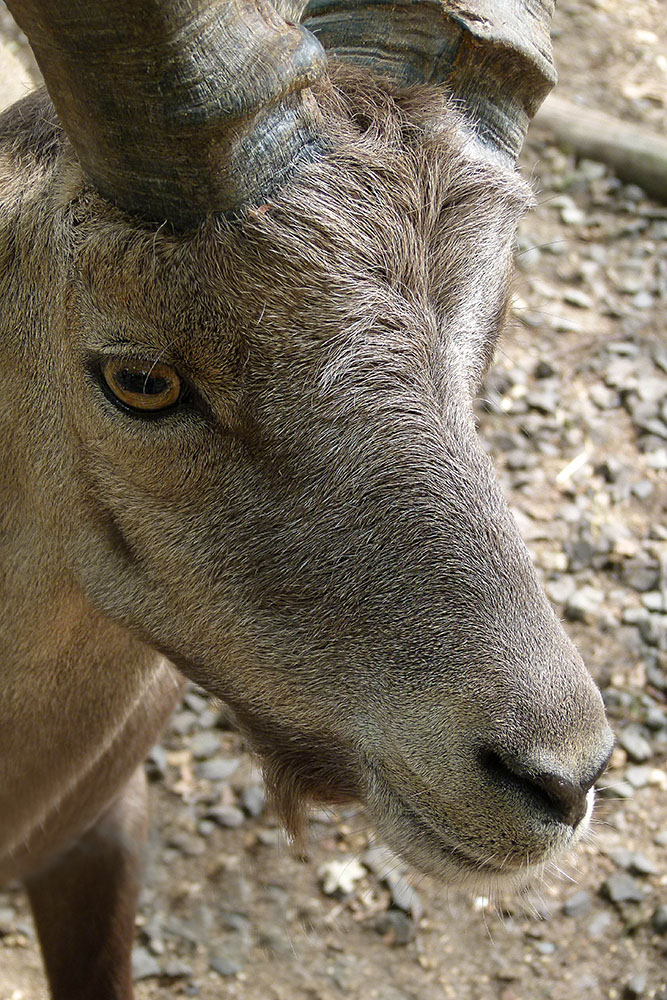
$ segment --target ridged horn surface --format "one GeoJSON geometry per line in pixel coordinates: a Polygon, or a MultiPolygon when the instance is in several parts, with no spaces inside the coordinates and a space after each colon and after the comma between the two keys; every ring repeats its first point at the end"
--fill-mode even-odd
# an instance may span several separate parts
{"type": "Polygon", "coordinates": [[[180,227],[195,224],[210,212],[228,212],[261,198],[289,172],[293,164],[317,145],[319,114],[309,86],[326,71],[326,57],[315,36],[292,20],[303,11],[303,0],[279,0],[288,21],[266,0],[20,0],[9,0],[8,8],[29,39],[55,107],[87,177],[103,195],[127,211],[151,221],[169,220],[180,227]]]}
{"type": "Polygon", "coordinates": [[[556,81],[550,38],[550,27],[555,0],[309,0],[304,11],[304,24],[317,36],[327,51],[342,59],[362,65],[400,84],[434,83],[446,85],[468,118],[475,133],[486,150],[511,162],[519,154],[530,119],[556,81]]]}

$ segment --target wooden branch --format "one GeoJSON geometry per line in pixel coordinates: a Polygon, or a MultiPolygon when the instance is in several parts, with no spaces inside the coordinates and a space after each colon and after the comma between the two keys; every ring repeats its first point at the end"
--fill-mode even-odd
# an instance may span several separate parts
{"type": "Polygon", "coordinates": [[[667,203],[667,140],[642,127],[633,125],[603,113],[583,107],[557,95],[549,95],[534,118],[533,131],[550,132],[557,144],[570,149],[580,156],[608,164],[623,181],[636,184],[654,198],[667,203]]]}

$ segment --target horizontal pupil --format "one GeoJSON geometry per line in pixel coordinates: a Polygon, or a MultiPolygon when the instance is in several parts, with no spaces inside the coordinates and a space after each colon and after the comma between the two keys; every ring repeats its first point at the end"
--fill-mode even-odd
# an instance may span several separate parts
{"type": "Polygon", "coordinates": [[[167,379],[159,376],[151,375],[145,372],[123,369],[115,374],[115,380],[118,386],[125,391],[132,394],[155,395],[159,395],[170,389],[170,384],[167,379]]]}

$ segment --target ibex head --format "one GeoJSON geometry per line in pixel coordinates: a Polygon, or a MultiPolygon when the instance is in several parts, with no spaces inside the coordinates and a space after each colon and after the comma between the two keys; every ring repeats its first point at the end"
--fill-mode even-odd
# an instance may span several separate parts
{"type": "Polygon", "coordinates": [[[23,494],[35,565],[177,664],[184,673],[228,702],[260,755],[285,820],[297,830],[304,799],[361,797],[387,840],[423,869],[448,877],[516,873],[577,841],[590,813],[593,782],[608,757],[611,741],[599,694],[546,600],[475,432],[471,401],[504,319],[515,224],[531,198],[513,165],[529,117],[550,84],[548,1],[509,4],[501,31],[484,1],[474,18],[458,2],[312,2],[300,27],[301,1],[46,3],[12,1],[10,7],[34,44],[60,123],[45,96],[29,97],[0,122],[5,190],[0,231],[4,303],[3,434],[12,434],[3,490],[23,494]]]}

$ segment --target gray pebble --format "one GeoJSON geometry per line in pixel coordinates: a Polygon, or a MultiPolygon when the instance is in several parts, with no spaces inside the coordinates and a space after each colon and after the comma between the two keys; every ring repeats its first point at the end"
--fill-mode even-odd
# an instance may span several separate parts
{"type": "Polygon", "coordinates": [[[644,996],[647,986],[647,975],[644,973],[635,973],[626,984],[624,992],[624,996],[630,1000],[644,996]]]}
{"type": "Polygon", "coordinates": [[[654,590],[659,582],[659,570],[656,564],[643,564],[639,561],[634,561],[625,565],[622,571],[622,579],[625,584],[635,590],[642,593],[654,590]]]}
{"type": "Polygon", "coordinates": [[[156,744],[152,749],[145,761],[145,770],[149,781],[158,781],[165,778],[167,771],[167,759],[166,752],[162,746],[156,744]]]}
{"type": "Polygon", "coordinates": [[[658,934],[667,934],[667,903],[661,903],[655,910],[651,919],[651,925],[658,934]]]}
{"type": "Polygon", "coordinates": [[[631,301],[634,308],[643,310],[652,308],[655,303],[655,298],[651,293],[645,290],[642,290],[633,296],[631,301]]]}
{"type": "Polygon", "coordinates": [[[192,973],[192,968],[186,963],[175,958],[166,960],[161,970],[161,975],[170,979],[177,979],[189,977],[192,973]]]}
{"type": "Polygon", "coordinates": [[[648,728],[655,731],[659,730],[667,726],[667,713],[657,705],[653,705],[648,709],[645,722],[648,728]]]}
{"type": "Polygon", "coordinates": [[[136,982],[145,979],[158,976],[162,973],[160,966],[156,959],[145,947],[138,945],[132,950],[132,967],[133,977],[136,982]]]}
{"type": "Polygon", "coordinates": [[[565,616],[571,620],[590,622],[594,621],[597,616],[604,597],[604,592],[597,588],[590,586],[585,586],[576,590],[569,599],[565,607],[565,616]]]}
{"type": "Polygon", "coordinates": [[[563,912],[568,916],[576,917],[586,914],[591,910],[593,901],[590,893],[585,890],[580,890],[575,893],[566,899],[563,905],[563,912]]]}
{"type": "Polygon", "coordinates": [[[652,768],[647,766],[636,766],[627,768],[624,777],[634,788],[639,789],[645,787],[650,783],[652,768]]]}
{"type": "Polygon", "coordinates": [[[551,378],[557,374],[551,363],[546,360],[542,359],[536,363],[536,365],[533,373],[535,378],[542,379],[551,378]]]}
{"type": "Polygon", "coordinates": [[[589,923],[587,928],[588,936],[594,939],[602,937],[607,931],[612,921],[612,917],[611,913],[604,911],[599,911],[589,923]]]}
{"type": "Polygon", "coordinates": [[[266,807],[266,792],[263,785],[258,784],[255,784],[244,787],[241,793],[241,804],[246,813],[250,816],[255,818],[260,816],[264,811],[266,807]]]}
{"type": "Polygon", "coordinates": [[[629,871],[634,874],[644,876],[657,874],[659,869],[655,863],[643,853],[621,848],[607,852],[611,860],[619,867],[629,871]]]}
{"type": "Polygon", "coordinates": [[[214,953],[209,958],[209,965],[212,970],[216,972],[222,977],[230,977],[236,975],[243,970],[241,963],[236,959],[221,953],[214,953]]]}
{"type": "Polygon", "coordinates": [[[236,771],[240,764],[240,759],[236,758],[215,758],[217,759],[207,760],[200,763],[197,768],[197,776],[213,782],[224,781],[231,777],[236,771]]]}
{"type": "Polygon", "coordinates": [[[12,932],[14,926],[14,922],[16,918],[16,911],[11,907],[2,906],[0,909],[0,937],[4,936],[12,932]]]}
{"type": "Polygon", "coordinates": [[[414,921],[418,922],[424,914],[424,906],[417,892],[408,882],[405,878],[391,871],[385,876],[385,880],[390,890],[392,901],[397,908],[411,915],[414,921]]]}
{"type": "Polygon", "coordinates": [[[576,582],[571,575],[565,575],[558,579],[549,581],[546,585],[546,590],[549,597],[555,604],[565,605],[572,596],[576,588],[576,582]]]}
{"type": "Polygon", "coordinates": [[[648,894],[648,891],[633,878],[627,874],[623,873],[619,873],[611,876],[603,882],[601,889],[601,893],[613,903],[634,902],[642,902],[648,894]]]}
{"type": "Polygon", "coordinates": [[[217,736],[212,732],[204,730],[196,733],[192,736],[189,742],[189,748],[196,760],[206,760],[214,756],[220,752],[220,742],[217,736]]]}
{"type": "Polygon", "coordinates": [[[653,590],[642,594],[642,604],[651,612],[657,612],[659,613],[665,611],[665,598],[661,591],[657,590],[653,590]]]}
{"type": "Polygon", "coordinates": [[[404,946],[413,941],[416,935],[415,924],[406,914],[399,910],[389,910],[378,917],[375,924],[375,928],[379,934],[386,936],[390,944],[397,947],[404,946]]]}
{"type": "Polygon", "coordinates": [[[632,726],[628,726],[619,733],[618,738],[618,743],[635,763],[642,763],[650,759],[653,753],[651,745],[641,732],[636,728],[632,726]]]}
{"type": "Polygon", "coordinates": [[[545,415],[549,415],[555,413],[558,407],[559,397],[556,391],[547,389],[530,392],[525,397],[528,407],[536,411],[545,415]]]}
{"type": "Polygon", "coordinates": [[[578,288],[570,287],[565,289],[563,296],[565,302],[576,307],[587,310],[593,308],[593,300],[589,294],[578,288]]]}
{"type": "Polygon", "coordinates": [[[222,805],[209,810],[206,815],[206,819],[211,819],[216,822],[219,826],[226,828],[238,828],[244,823],[245,817],[243,811],[237,807],[232,805],[222,805]]]}
{"type": "Polygon", "coordinates": [[[653,614],[648,614],[646,619],[638,624],[643,639],[648,645],[653,646],[663,651],[667,651],[667,615],[653,614]]]}
{"type": "Polygon", "coordinates": [[[667,904],[661,904],[656,909],[653,914],[651,921],[653,929],[660,934],[667,934],[667,904]]]}
{"type": "Polygon", "coordinates": [[[605,774],[598,782],[596,787],[599,794],[602,798],[613,799],[629,799],[634,796],[635,790],[629,782],[613,778],[605,774]]]}
{"type": "Polygon", "coordinates": [[[206,709],[209,703],[207,697],[194,690],[186,690],[183,701],[185,705],[192,711],[199,715],[206,709]]]}
{"type": "Polygon", "coordinates": [[[193,712],[187,709],[176,712],[172,717],[169,724],[169,729],[174,732],[178,733],[182,735],[186,735],[192,731],[198,723],[197,715],[193,712]]]}
{"type": "Polygon", "coordinates": [[[202,855],[205,850],[205,846],[200,838],[191,835],[184,831],[178,831],[170,836],[167,841],[168,846],[174,847],[182,854],[187,857],[197,857],[202,855]]]}
{"type": "Polygon", "coordinates": [[[642,479],[635,483],[634,483],[631,489],[634,496],[635,496],[640,500],[645,500],[653,494],[654,490],[654,485],[650,480],[642,479]]]}

